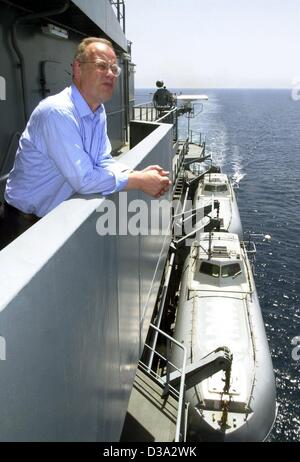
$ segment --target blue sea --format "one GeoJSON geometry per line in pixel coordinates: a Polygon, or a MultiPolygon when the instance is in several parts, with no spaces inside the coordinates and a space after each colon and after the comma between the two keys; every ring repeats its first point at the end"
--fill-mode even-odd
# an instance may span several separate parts
{"type": "MultiPolygon", "coordinates": [[[[204,133],[206,140],[206,152],[211,153],[215,164],[221,165],[223,172],[229,175],[237,186],[237,197],[245,236],[248,232],[272,236],[272,241],[266,241],[260,236],[254,237],[257,250],[255,266],[255,277],[276,377],[278,403],[279,407],[276,422],[268,441],[292,442],[300,441],[300,364],[299,351],[294,350],[294,360],[292,354],[295,347],[292,343],[293,338],[300,337],[300,141],[300,101],[292,100],[291,90],[240,90],[184,89],[169,89],[176,94],[205,94],[210,98],[201,105],[195,105],[196,117],[190,120],[190,129],[204,133]]],[[[136,105],[151,100],[154,89],[136,89],[136,105]]],[[[181,137],[186,133],[187,121],[183,116],[179,123],[181,137]]]]}

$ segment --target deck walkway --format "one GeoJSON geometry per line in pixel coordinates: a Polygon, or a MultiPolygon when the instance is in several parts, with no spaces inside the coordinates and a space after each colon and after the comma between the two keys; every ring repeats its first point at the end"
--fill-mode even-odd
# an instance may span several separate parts
{"type": "Polygon", "coordinates": [[[138,369],[136,375],[130,399],[126,417],[120,442],[156,442],[171,442],[175,440],[176,422],[178,410],[178,402],[170,395],[162,397],[163,388],[152,379],[149,375],[138,369]]]}

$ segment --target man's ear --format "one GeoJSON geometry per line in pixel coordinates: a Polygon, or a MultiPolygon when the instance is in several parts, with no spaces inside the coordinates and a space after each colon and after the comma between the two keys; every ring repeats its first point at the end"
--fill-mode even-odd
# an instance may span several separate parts
{"type": "Polygon", "coordinates": [[[74,60],[72,65],[73,75],[73,79],[74,79],[78,80],[80,76],[81,71],[80,66],[80,62],[78,60],[74,60]]]}

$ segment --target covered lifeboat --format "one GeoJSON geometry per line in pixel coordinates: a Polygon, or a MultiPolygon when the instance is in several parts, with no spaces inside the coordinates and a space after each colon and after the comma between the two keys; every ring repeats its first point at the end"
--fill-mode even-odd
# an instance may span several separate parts
{"type": "MultiPolygon", "coordinates": [[[[203,178],[199,183],[194,195],[193,206],[194,210],[200,210],[214,201],[219,201],[220,230],[238,234],[238,235],[242,240],[243,234],[241,221],[234,190],[226,174],[218,173],[206,173],[203,178]]],[[[211,217],[215,217],[216,212],[212,212],[211,217]]]]}
{"type": "MultiPolygon", "coordinates": [[[[188,433],[190,441],[262,441],[266,439],[274,423],[276,412],[276,398],[274,374],[262,316],[251,268],[244,245],[240,241],[237,234],[221,232],[201,233],[199,241],[194,242],[185,261],[182,274],[179,303],[176,318],[174,337],[186,346],[188,353],[188,367],[186,401],[190,403],[188,433]],[[230,368],[226,370],[217,370],[207,377],[195,384],[195,380],[191,379],[193,372],[202,361],[214,352],[224,348],[231,354],[230,368]]],[[[174,350],[172,359],[175,364],[179,364],[180,358],[174,350]]]]}

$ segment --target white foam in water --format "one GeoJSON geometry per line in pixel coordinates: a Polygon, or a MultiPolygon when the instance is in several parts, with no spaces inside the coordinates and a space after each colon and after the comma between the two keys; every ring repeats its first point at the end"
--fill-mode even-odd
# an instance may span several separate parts
{"type": "Polygon", "coordinates": [[[233,148],[232,155],[232,165],[233,171],[232,180],[236,186],[237,185],[241,182],[241,181],[246,175],[247,174],[243,172],[243,166],[242,164],[240,150],[238,146],[234,146],[233,148]]]}
{"type": "Polygon", "coordinates": [[[239,184],[242,179],[246,176],[246,173],[243,173],[239,170],[238,170],[233,174],[232,179],[235,184],[239,184]]]}
{"type": "Polygon", "coordinates": [[[213,158],[214,162],[222,168],[226,163],[226,147],[228,138],[226,128],[222,127],[219,134],[218,138],[212,143],[210,143],[210,148],[213,154],[213,158]]]}

